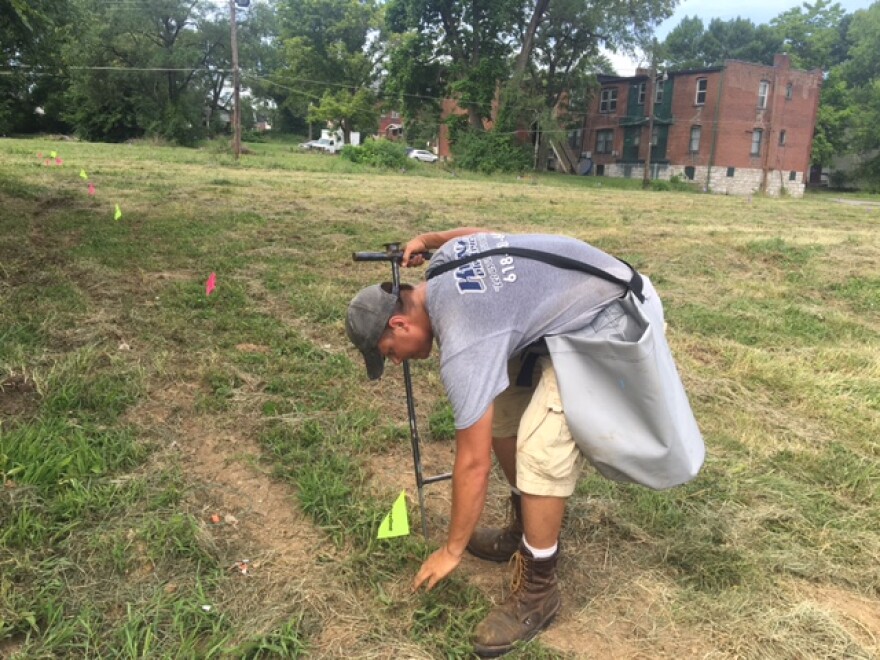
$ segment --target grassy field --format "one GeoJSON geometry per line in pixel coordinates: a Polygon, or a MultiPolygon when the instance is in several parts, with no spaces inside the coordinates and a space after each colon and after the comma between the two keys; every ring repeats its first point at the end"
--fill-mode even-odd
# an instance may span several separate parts
{"type": "MultiPolygon", "coordinates": [[[[611,483],[588,471],[569,504],[561,569],[564,609],[548,632],[511,655],[520,658],[871,658],[880,650],[880,203],[841,204],[832,193],[795,200],[641,191],[637,183],[558,176],[484,178],[419,164],[404,172],[376,172],[283,145],[258,144],[237,164],[219,146],[188,150],[146,144],[96,145],[70,141],[0,139],[0,657],[19,658],[444,658],[466,656],[471,629],[503,592],[507,570],[468,557],[453,577],[429,594],[410,594],[408,585],[421,560],[442,538],[448,518],[449,483],[426,487],[430,539],[421,538],[400,369],[371,384],[342,330],[346,302],[360,287],[387,277],[387,265],[351,263],[350,254],[427,230],[474,224],[512,232],[560,232],[580,237],[625,258],[649,274],[666,302],[669,337],[707,443],[708,461],[695,482],[663,494],[611,483]],[[375,541],[376,527],[402,488],[410,494],[411,537],[375,541]],[[205,280],[214,271],[218,289],[206,297],[205,280]],[[64,162],[45,165],[50,150],[64,162]]],[[[451,466],[451,421],[433,359],[413,366],[426,474],[451,466]]],[[[503,484],[496,474],[485,519],[502,519],[503,484]]]]}

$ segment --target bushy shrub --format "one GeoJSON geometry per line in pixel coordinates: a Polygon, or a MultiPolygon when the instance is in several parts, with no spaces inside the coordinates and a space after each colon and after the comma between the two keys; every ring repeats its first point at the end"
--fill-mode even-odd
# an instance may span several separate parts
{"type": "Polygon", "coordinates": [[[513,135],[488,131],[476,131],[468,129],[455,131],[452,149],[455,165],[460,168],[490,174],[496,172],[521,172],[530,168],[531,162],[529,150],[517,144],[513,135]]]}
{"type": "Polygon", "coordinates": [[[406,168],[409,164],[406,153],[406,148],[403,144],[382,139],[375,140],[369,137],[361,146],[346,145],[340,152],[341,157],[356,163],[385,168],[406,168]]]}
{"type": "Polygon", "coordinates": [[[672,187],[669,181],[664,180],[660,179],[655,179],[651,181],[651,189],[654,191],[671,191],[672,187]]]}
{"type": "Polygon", "coordinates": [[[669,180],[670,189],[677,191],[686,191],[695,192],[695,185],[688,180],[681,177],[681,175],[673,175],[669,180]]]}

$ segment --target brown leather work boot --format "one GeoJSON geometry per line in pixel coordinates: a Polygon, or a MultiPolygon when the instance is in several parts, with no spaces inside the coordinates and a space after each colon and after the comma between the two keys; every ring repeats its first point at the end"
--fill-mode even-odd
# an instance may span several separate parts
{"type": "Polygon", "coordinates": [[[509,561],[518,549],[523,535],[521,496],[511,492],[506,526],[502,528],[477,528],[468,542],[467,549],[472,555],[482,559],[498,562],[509,561]]]}
{"type": "Polygon", "coordinates": [[[548,626],[560,608],[561,602],[557,581],[556,569],[559,551],[548,559],[535,559],[525,547],[521,546],[514,556],[515,567],[511,593],[505,602],[495,607],[477,627],[474,636],[474,652],[481,657],[494,657],[510,651],[516,642],[527,641],[548,626]]]}

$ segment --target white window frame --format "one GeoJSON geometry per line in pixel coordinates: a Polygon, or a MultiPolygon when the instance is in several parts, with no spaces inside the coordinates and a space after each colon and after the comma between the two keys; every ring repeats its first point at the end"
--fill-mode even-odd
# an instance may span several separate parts
{"type": "Polygon", "coordinates": [[[658,105],[662,104],[663,100],[664,92],[664,87],[663,82],[660,82],[655,85],[655,93],[654,104],[658,105]]]}
{"type": "Polygon", "coordinates": [[[763,129],[754,129],[752,133],[752,139],[751,143],[750,156],[759,156],[761,152],[762,143],[763,139],[763,129]]]}
{"type": "Polygon", "coordinates": [[[708,88],[708,78],[697,78],[696,83],[695,105],[705,105],[708,88]]]}
{"type": "Polygon", "coordinates": [[[787,136],[785,128],[779,131],[779,136],[778,145],[781,146],[785,146],[786,144],[786,140],[787,136]]]}
{"type": "Polygon", "coordinates": [[[643,82],[638,84],[637,91],[637,101],[638,105],[644,105],[646,98],[646,83],[643,82]]]}
{"type": "Polygon", "coordinates": [[[793,97],[793,84],[792,82],[788,82],[786,86],[786,94],[785,96],[786,100],[791,100],[793,97]]]}
{"type": "Polygon", "coordinates": [[[618,90],[617,87],[606,87],[601,90],[600,95],[600,101],[599,112],[605,114],[611,113],[616,111],[617,107],[618,90]]]}
{"type": "Polygon", "coordinates": [[[659,140],[659,128],[656,124],[652,126],[652,129],[650,141],[651,147],[657,147],[659,140]]]}
{"type": "Polygon", "coordinates": [[[765,80],[761,80],[759,84],[758,97],[758,109],[765,109],[767,108],[770,91],[770,82],[765,80]]]}
{"type": "Polygon", "coordinates": [[[691,127],[690,131],[689,144],[689,153],[698,153],[700,148],[701,134],[701,125],[695,125],[691,127]]]}
{"type": "Polygon", "coordinates": [[[614,129],[600,129],[596,131],[596,153],[603,154],[611,154],[613,150],[614,134],[614,129]]]}

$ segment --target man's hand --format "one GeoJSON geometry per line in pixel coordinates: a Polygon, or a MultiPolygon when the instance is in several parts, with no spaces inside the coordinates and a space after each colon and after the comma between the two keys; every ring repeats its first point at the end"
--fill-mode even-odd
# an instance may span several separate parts
{"type": "Polygon", "coordinates": [[[418,236],[408,241],[404,249],[401,264],[405,267],[415,267],[421,265],[425,261],[423,253],[428,251],[428,247],[424,236],[418,236]]]}
{"type": "Polygon", "coordinates": [[[461,560],[462,556],[453,554],[444,543],[444,546],[432,553],[422,565],[413,582],[412,591],[418,590],[421,585],[427,581],[427,590],[431,590],[438,582],[449,574],[457,567],[461,560]]]}
{"type": "Polygon", "coordinates": [[[425,260],[423,253],[439,248],[449,240],[459,237],[489,231],[484,229],[469,227],[464,227],[455,229],[437,232],[430,232],[421,234],[413,238],[405,245],[401,262],[404,267],[414,267],[423,264],[425,260]]]}

